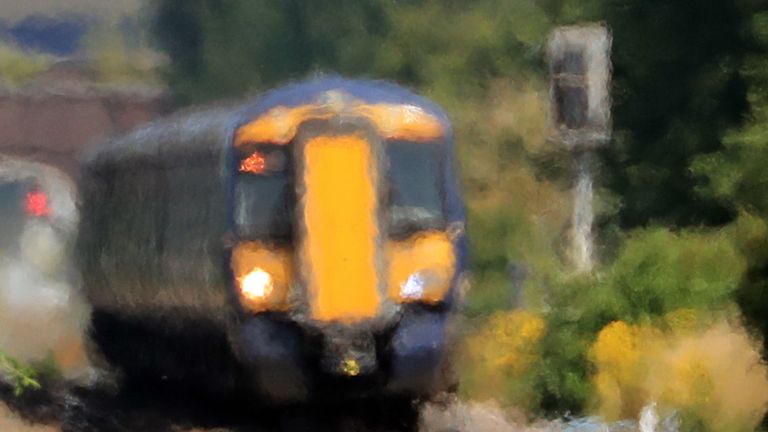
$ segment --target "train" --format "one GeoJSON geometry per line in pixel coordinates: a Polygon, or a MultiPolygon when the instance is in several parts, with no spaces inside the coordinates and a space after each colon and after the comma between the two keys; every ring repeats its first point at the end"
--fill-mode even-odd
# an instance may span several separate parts
{"type": "Polygon", "coordinates": [[[49,165],[10,155],[0,155],[0,262],[0,351],[24,362],[40,362],[48,358],[55,360],[63,376],[71,380],[86,381],[89,371],[83,348],[82,335],[89,307],[80,298],[78,276],[73,264],[72,248],[77,226],[76,190],[74,183],[66,173],[49,165]]]}
{"type": "Polygon", "coordinates": [[[449,360],[456,336],[451,329],[467,285],[467,247],[465,210],[456,169],[452,128],[446,112],[429,100],[398,85],[383,81],[346,79],[334,76],[292,83],[246,101],[183,112],[153,122],[126,135],[94,147],[81,157],[81,175],[78,183],[80,212],[77,251],[85,296],[92,307],[91,338],[103,358],[127,377],[218,382],[251,389],[272,401],[289,402],[322,398],[324,394],[426,396],[455,386],[449,360]]]}

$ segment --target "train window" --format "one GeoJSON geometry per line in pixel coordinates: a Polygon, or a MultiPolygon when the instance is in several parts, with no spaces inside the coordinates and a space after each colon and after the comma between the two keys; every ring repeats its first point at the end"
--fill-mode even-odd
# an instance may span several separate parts
{"type": "Polygon", "coordinates": [[[389,206],[388,210],[389,230],[392,235],[406,235],[415,231],[440,228],[444,225],[442,175],[442,143],[416,143],[404,141],[391,141],[387,143],[389,194],[389,206]]]}
{"type": "Polygon", "coordinates": [[[235,221],[239,237],[247,239],[289,240],[292,233],[292,214],[294,198],[292,176],[287,148],[272,146],[255,146],[238,153],[238,174],[235,181],[235,221]]]}
{"type": "Polygon", "coordinates": [[[17,181],[6,181],[0,180],[0,221],[3,221],[0,225],[0,252],[11,252],[17,248],[19,243],[19,238],[23,230],[26,218],[24,210],[26,194],[33,188],[31,182],[17,181]]]}

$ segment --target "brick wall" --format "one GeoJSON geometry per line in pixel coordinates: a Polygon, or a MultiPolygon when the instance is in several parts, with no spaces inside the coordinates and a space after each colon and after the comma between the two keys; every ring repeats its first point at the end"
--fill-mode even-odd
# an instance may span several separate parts
{"type": "Polygon", "coordinates": [[[72,175],[76,174],[78,153],[88,146],[97,144],[112,135],[123,133],[142,123],[152,120],[167,113],[170,105],[164,93],[156,88],[146,87],[106,86],[93,83],[82,77],[73,77],[69,71],[65,77],[45,76],[33,83],[24,87],[0,89],[0,153],[21,157],[53,165],[72,175]]]}

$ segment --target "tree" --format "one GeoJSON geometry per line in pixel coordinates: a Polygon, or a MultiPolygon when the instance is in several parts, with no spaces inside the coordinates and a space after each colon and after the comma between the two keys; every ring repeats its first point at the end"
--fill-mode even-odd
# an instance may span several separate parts
{"type": "Polygon", "coordinates": [[[307,2],[296,0],[277,1],[271,0],[235,0],[225,1],[203,0],[165,0],[159,3],[153,26],[158,43],[171,59],[168,78],[171,88],[182,103],[198,102],[239,94],[250,89],[268,88],[279,82],[301,77],[314,70],[335,70],[339,72],[366,72],[366,65],[374,64],[377,44],[387,25],[380,2],[369,0],[358,1],[326,0],[307,2]]]}
{"type": "Polygon", "coordinates": [[[613,92],[615,137],[613,144],[603,154],[607,185],[623,198],[618,220],[623,227],[643,226],[651,222],[678,225],[726,223],[733,215],[728,209],[709,197],[696,194],[695,189],[704,181],[690,172],[690,164],[696,156],[722,149],[721,137],[726,130],[738,126],[746,109],[744,78],[739,74],[746,44],[742,29],[745,16],[734,2],[722,1],[692,3],[684,0],[629,0],[620,2],[604,1],[604,16],[613,32],[613,58],[615,83],[613,92]]]}
{"type": "Polygon", "coordinates": [[[746,22],[746,33],[751,36],[751,44],[747,46],[749,52],[741,72],[748,85],[749,112],[744,127],[731,129],[725,136],[723,148],[716,152],[701,156],[694,161],[693,172],[708,178],[708,183],[699,189],[701,195],[717,199],[724,205],[741,214],[733,229],[733,236],[750,266],[738,294],[739,303],[748,320],[761,331],[764,336],[768,335],[768,248],[768,160],[768,14],[768,9],[765,5],[758,7],[747,4],[745,8],[751,19],[746,22]]]}

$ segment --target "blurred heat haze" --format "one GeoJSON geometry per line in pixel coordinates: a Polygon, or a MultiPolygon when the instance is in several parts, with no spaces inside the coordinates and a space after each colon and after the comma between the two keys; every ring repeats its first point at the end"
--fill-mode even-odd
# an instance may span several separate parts
{"type": "MultiPolygon", "coordinates": [[[[234,0],[222,8],[205,1],[157,0],[150,11],[138,0],[103,1],[91,0],[0,0],[0,74],[14,92],[17,83],[33,84],[57,58],[16,45],[36,29],[39,15],[73,24],[71,34],[87,34],[77,41],[74,58],[95,62],[98,80],[151,80],[172,91],[177,107],[265,90],[285,81],[324,71],[388,79],[410,86],[447,108],[454,122],[460,169],[469,210],[473,287],[468,293],[462,330],[466,338],[458,357],[462,403],[447,409],[439,404],[426,406],[426,415],[439,426],[473,430],[515,430],[532,418],[599,414],[610,420],[636,417],[654,402],[662,418],[674,410],[688,431],[753,430],[767,410],[763,339],[768,332],[768,202],[764,168],[768,159],[768,6],[754,1],[691,2],[684,0],[547,0],[479,0],[471,2],[385,1],[282,2],[234,0]],[[612,85],[614,135],[609,147],[594,157],[594,226],[597,266],[591,275],[574,275],[567,269],[572,197],[578,166],[551,137],[544,53],[545,39],[554,26],[584,22],[603,22],[612,30],[615,81],[612,85]],[[525,280],[509,281],[510,262],[527,269],[525,280]],[[82,14],[103,19],[95,28],[81,29],[82,14]],[[511,282],[522,293],[511,301],[511,282]],[[157,57],[146,54],[150,38],[157,57]]],[[[50,276],[70,273],[57,267],[68,255],[61,231],[31,220],[23,232],[19,255],[0,257],[0,349],[28,361],[44,359],[51,350],[71,377],[83,370],[80,334],[87,309],[73,289],[78,281],[50,276]]],[[[541,425],[542,430],[566,428],[562,423],[541,425]]]]}

